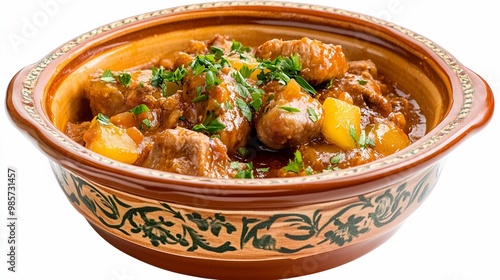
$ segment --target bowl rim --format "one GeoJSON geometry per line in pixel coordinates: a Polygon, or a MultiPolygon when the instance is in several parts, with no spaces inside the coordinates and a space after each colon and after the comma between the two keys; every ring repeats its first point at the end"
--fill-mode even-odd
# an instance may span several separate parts
{"type": "Polygon", "coordinates": [[[181,190],[186,192],[199,193],[200,188],[224,189],[223,195],[228,196],[240,195],[251,196],[294,194],[325,191],[335,189],[349,188],[361,184],[367,185],[361,191],[371,188],[369,182],[386,178],[397,173],[411,173],[413,169],[425,163],[432,163],[438,161],[470,133],[485,125],[491,117],[493,110],[493,96],[490,88],[481,77],[464,66],[450,54],[434,42],[421,35],[393,23],[371,16],[332,7],[277,1],[256,2],[252,1],[229,1],[187,5],[155,11],[130,17],[101,26],[79,36],[56,49],[40,61],[21,70],[12,80],[8,90],[8,111],[16,123],[28,131],[31,137],[35,138],[44,152],[63,166],[100,181],[99,177],[104,174],[109,177],[103,181],[110,186],[115,179],[131,189],[141,190],[148,189],[158,192],[169,190],[181,190]],[[453,103],[450,109],[438,124],[422,138],[403,150],[373,162],[350,168],[316,175],[297,177],[261,179],[215,179],[170,173],[122,163],[101,156],[77,144],[54,126],[46,115],[39,101],[44,98],[34,94],[38,91],[45,92],[37,82],[42,75],[53,75],[43,71],[50,65],[65,58],[73,51],[81,49],[105,36],[121,32],[127,28],[140,27],[140,23],[153,22],[161,18],[176,14],[209,11],[215,9],[226,11],[230,9],[257,9],[270,6],[291,12],[313,12],[323,16],[328,15],[342,17],[404,40],[427,55],[445,72],[453,94],[453,103]],[[16,101],[9,100],[12,96],[14,90],[21,92],[21,97],[16,101]]]}

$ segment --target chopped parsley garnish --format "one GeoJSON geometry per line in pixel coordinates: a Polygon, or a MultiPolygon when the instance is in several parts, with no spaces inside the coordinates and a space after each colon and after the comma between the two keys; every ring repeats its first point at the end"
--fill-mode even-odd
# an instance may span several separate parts
{"type": "Polygon", "coordinates": [[[163,66],[158,67],[160,68],[152,67],[152,72],[151,85],[154,86],[159,87],[166,82],[172,82],[178,84],[182,83],[185,75],[187,72],[183,65],[182,65],[173,71],[166,71],[163,66]]]}
{"type": "Polygon", "coordinates": [[[143,104],[140,104],[129,110],[129,112],[135,113],[133,114],[136,115],[136,116],[140,114],[145,112],[149,112],[150,110],[147,105],[143,104]]]}
{"type": "Polygon", "coordinates": [[[258,84],[266,83],[276,79],[280,84],[285,85],[293,78],[305,91],[313,95],[316,94],[316,90],[304,79],[299,75],[302,68],[298,54],[291,55],[293,56],[282,58],[284,57],[279,56],[273,60],[265,60],[260,63],[256,68],[262,70],[257,76],[258,80],[258,84]]]}
{"type": "Polygon", "coordinates": [[[205,120],[202,124],[195,125],[193,128],[194,131],[200,132],[208,134],[214,134],[226,128],[224,124],[220,122],[219,117],[215,118],[215,115],[213,111],[207,111],[207,116],[205,120]]]}
{"type": "Polygon", "coordinates": [[[252,112],[250,108],[247,103],[243,100],[239,98],[236,98],[236,104],[237,106],[248,121],[251,121],[252,119],[252,112]]]}
{"type": "Polygon", "coordinates": [[[318,120],[318,116],[316,112],[313,108],[307,108],[307,112],[311,121],[313,122],[317,122],[318,120]]]}
{"type": "Polygon", "coordinates": [[[104,114],[98,113],[96,117],[96,120],[102,125],[106,126],[110,125],[110,119],[106,116],[104,114]]]}
{"type": "Polygon", "coordinates": [[[340,153],[336,154],[337,155],[331,157],[330,162],[332,164],[336,164],[341,163],[339,162],[343,159],[344,155],[341,153],[340,153]]]}
{"type": "Polygon", "coordinates": [[[246,163],[243,164],[243,168],[241,167],[241,163],[237,162],[231,162],[230,165],[231,168],[237,171],[237,173],[235,176],[235,178],[242,179],[254,179],[253,170],[253,164],[252,162],[246,163]]]}
{"type": "Polygon", "coordinates": [[[233,38],[232,42],[231,49],[230,47],[231,54],[236,53],[242,54],[251,51],[250,47],[246,46],[244,46],[241,42],[235,41],[233,38]]]}
{"type": "Polygon", "coordinates": [[[355,142],[356,142],[359,147],[366,148],[369,146],[375,147],[375,143],[373,139],[369,138],[366,137],[366,134],[364,130],[361,131],[361,134],[358,139],[358,137],[355,129],[353,125],[351,125],[350,128],[350,135],[355,142]]]}
{"type": "Polygon", "coordinates": [[[224,67],[230,66],[226,59],[221,56],[223,55],[218,53],[218,48],[212,48],[211,51],[215,51],[217,54],[198,55],[189,65],[193,72],[193,75],[199,75],[205,73],[206,77],[205,82],[206,87],[208,88],[219,85],[221,81],[217,76],[218,72],[224,67]]]}
{"type": "Polygon", "coordinates": [[[166,84],[168,82],[174,83],[178,85],[182,83],[187,72],[183,65],[182,65],[173,71],[166,71],[162,65],[158,68],[152,66],[152,76],[150,80],[151,85],[155,87],[161,88],[164,96],[168,96],[166,84]]]}
{"type": "Polygon", "coordinates": [[[251,74],[254,70],[251,70],[245,65],[238,71],[233,72],[232,76],[235,80],[235,89],[239,96],[240,96],[244,99],[236,98],[236,104],[242,113],[247,119],[250,122],[252,118],[252,107],[256,112],[262,104],[262,98],[264,94],[263,90],[253,86],[246,80],[251,74]],[[247,104],[243,99],[247,100],[250,99],[251,101],[247,104]]]}
{"type": "Polygon", "coordinates": [[[151,121],[150,120],[146,118],[145,120],[144,118],[140,124],[140,127],[138,127],[142,130],[145,130],[146,128],[149,129],[152,127],[151,121]]]}
{"type": "Polygon", "coordinates": [[[101,81],[106,82],[114,82],[116,81],[111,70],[107,69],[102,74],[100,78],[101,81]]]}
{"type": "Polygon", "coordinates": [[[191,102],[195,103],[207,100],[208,99],[208,95],[206,94],[202,94],[203,90],[203,86],[198,86],[196,90],[196,97],[191,100],[191,102]]]}
{"type": "Polygon", "coordinates": [[[293,172],[298,174],[298,173],[304,169],[304,165],[303,163],[302,156],[299,150],[298,150],[294,153],[294,157],[293,161],[289,159],[289,163],[283,169],[284,171],[289,172],[293,172]]]}
{"type": "Polygon", "coordinates": [[[248,153],[248,149],[245,147],[239,147],[237,150],[238,154],[243,157],[245,157],[248,153]]]}
{"type": "Polygon", "coordinates": [[[123,72],[123,71],[116,75],[113,74],[111,70],[108,69],[104,71],[100,78],[101,81],[106,82],[116,82],[116,78],[118,78],[118,80],[123,86],[128,87],[130,84],[131,80],[131,76],[129,73],[123,72]]]}
{"type": "Polygon", "coordinates": [[[366,85],[368,82],[367,81],[362,79],[358,79],[357,81],[359,85],[366,85]]]}
{"type": "Polygon", "coordinates": [[[269,171],[271,169],[268,167],[265,167],[261,168],[256,168],[256,171],[260,173],[265,173],[269,171]]]}
{"type": "Polygon", "coordinates": [[[205,94],[202,94],[198,96],[191,100],[194,104],[195,103],[207,100],[208,98],[209,97],[205,94]]]}
{"type": "Polygon", "coordinates": [[[300,109],[294,107],[286,106],[279,106],[277,107],[288,112],[295,113],[300,112],[300,109]]]}
{"type": "Polygon", "coordinates": [[[130,85],[131,81],[131,75],[128,73],[124,72],[120,72],[117,76],[120,83],[126,87],[128,87],[130,85]]]}

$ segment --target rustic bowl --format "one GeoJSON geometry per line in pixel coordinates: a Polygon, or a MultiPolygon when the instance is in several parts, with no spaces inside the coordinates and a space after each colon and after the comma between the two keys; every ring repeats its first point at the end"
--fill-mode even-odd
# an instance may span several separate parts
{"type": "Polygon", "coordinates": [[[452,55],[430,40],[400,26],[372,17],[334,8],[279,2],[243,2],[239,1],[195,5],[157,11],[128,18],[99,27],[68,42],[37,62],[20,70],[11,81],[7,93],[7,109],[14,123],[32,139],[48,157],[61,188],[71,203],[103,238],[124,252],[155,266],[185,274],[214,278],[283,278],[304,275],[331,268],[353,260],[374,249],[393,235],[407,217],[418,208],[436,185],[442,165],[441,159],[468,136],[485,126],[492,116],[494,104],[491,89],[483,79],[456,60],[452,55]],[[81,108],[80,89],[88,73],[98,67],[120,69],[147,63],[182,47],[189,39],[207,39],[215,33],[227,34],[248,45],[256,45],[267,39],[277,37],[285,39],[305,36],[342,45],[348,59],[372,59],[378,66],[379,70],[418,100],[427,119],[427,134],[407,148],[383,159],[357,167],[314,176],[280,179],[233,180],[200,178],[162,172],[120,163],[92,152],[74,142],[61,131],[67,121],[76,118],[81,108]]]}

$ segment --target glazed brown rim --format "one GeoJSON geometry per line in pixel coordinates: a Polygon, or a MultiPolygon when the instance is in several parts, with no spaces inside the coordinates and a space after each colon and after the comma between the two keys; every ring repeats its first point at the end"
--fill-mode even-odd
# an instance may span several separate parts
{"type": "Polygon", "coordinates": [[[233,197],[250,197],[271,199],[282,196],[326,192],[334,190],[344,195],[352,195],[365,192],[380,186],[373,181],[382,180],[387,183],[412,173],[415,168],[424,163],[431,164],[446,155],[459,142],[489,121],[493,112],[493,97],[490,87],[481,77],[468,69],[442,48],[428,39],[407,29],[386,21],[370,16],[329,7],[282,2],[241,2],[218,2],[184,6],[157,11],[128,18],[102,26],[80,36],[60,47],[38,62],[21,70],[11,81],[7,94],[7,105],[9,113],[18,126],[27,131],[49,157],[63,166],[92,180],[112,187],[117,181],[123,185],[123,190],[156,198],[160,195],[171,200],[177,192],[187,194],[201,194],[206,197],[223,199],[233,197]],[[258,10],[264,8],[269,11],[308,14],[340,20],[376,31],[382,41],[384,36],[398,38],[416,52],[423,54],[447,75],[453,94],[453,104],[444,119],[424,137],[404,150],[378,161],[352,168],[317,175],[291,178],[247,180],[243,179],[213,179],[174,174],[125,164],[105,158],[78,145],[57,129],[46,115],[43,105],[43,98],[39,95],[44,92],[43,76],[49,83],[52,73],[43,72],[47,67],[56,65],[73,53],[97,42],[101,39],[116,32],[126,32],[140,27],[139,23],[153,25],[162,18],[187,13],[201,13],[215,9],[229,11],[258,10]]]}

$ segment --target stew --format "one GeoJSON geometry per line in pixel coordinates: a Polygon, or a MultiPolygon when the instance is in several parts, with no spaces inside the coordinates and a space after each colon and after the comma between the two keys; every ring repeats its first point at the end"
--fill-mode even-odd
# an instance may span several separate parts
{"type": "Polygon", "coordinates": [[[345,57],[341,46],[306,38],[291,40],[273,39],[253,48],[226,36],[218,34],[208,40],[191,42],[172,57],[165,57],[153,67],[128,69],[97,69],[89,78],[83,90],[90,114],[66,125],[66,132],[73,140],[93,151],[121,162],[174,173],[215,178],[266,178],[310,175],[351,167],[370,162],[400,151],[425,134],[425,120],[416,101],[383,76],[371,60],[350,61],[345,57]]]}

